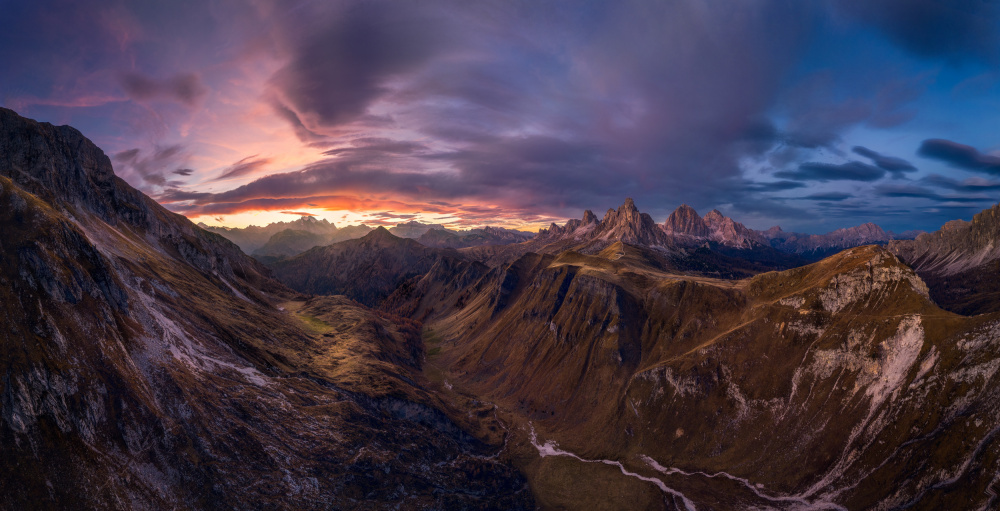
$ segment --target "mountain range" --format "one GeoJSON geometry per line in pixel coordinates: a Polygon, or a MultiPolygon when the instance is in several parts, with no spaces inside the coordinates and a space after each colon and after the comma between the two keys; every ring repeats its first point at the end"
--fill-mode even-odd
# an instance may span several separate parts
{"type": "MultiPolygon", "coordinates": [[[[199,224],[204,229],[217,233],[238,244],[243,251],[265,262],[276,262],[299,254],[317,246],[324,246],[343,241],[361,238],[374,229],[364,224],[338,227],[324,219],[304,216],[295,221],[274,223],[261,227],[251,225],[244,228],[216,227],[199,224]]],[[[427,247],[446,248],[460,248],[487,245],[501,245],[526,241],[532,237],[530,233],[498,227],[487,226],[483,228],[464,230],[452,230],[438,224],[424,224],[413,220],[388,228],[389,233],[401,238],[414,238],[427,247]]]]}
{"type": "MultiPolygon", "coordinates": [[[[683,205],[659,225],[629,199],[600,218],[591,212],[525,240],[507,231],[483,229],[477,236],[502,238],[511,243],[430,247],[449,231],[429,227],[412,240],[380,227],[357,238],[314,247],[265,265],[228,240],[168,211],[115,175],[108,156],[73,128],[39,123],[0,108],[0,309],[5,319],[0,386],[0,508],[536,509],[995,509],[1000,480],[1000,314],[993,277],[1000,264],[1000,206],[910,240],[898,240],[871,224],[815,237],[772,230],[756,232],[714,210],[703,216],[683,205]]],[[[341,229],[315,219],[287,223],[267,237],[314,224],[333,233],[341,229]]]]}

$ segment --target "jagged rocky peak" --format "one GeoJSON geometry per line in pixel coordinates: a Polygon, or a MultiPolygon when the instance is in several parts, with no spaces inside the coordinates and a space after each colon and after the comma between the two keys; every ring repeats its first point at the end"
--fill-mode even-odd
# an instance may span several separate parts
{"type": "Polygon", "coordinates": [[[716,209],[714,209],[705,215],[704,219],[706,223],[710,225],[717,224],[725,222],[728,218],[716,209]]]}
{"type": "Polygon", "coordinates": [[[675,236],[701,238],[713,240],[729,246],[748,247],[761,241],[761,236],[739,223],[724,215],[715,208],[702,218],[691,206],[682,203],[668,218],[663,225],[663,229],[667,234],[675,236]]]}
{"type": "Polygon", "coordinates": [[[591,210],[586,210],[582,219],[572,219],[562,226],[552,223],[548,229],[540,229],[535,239],[539,241],[551,241],[574,238],[583,242],[599,240],[618,240],[628,243],[651,245],[662,245],[665,241],[665,237],[650,215],[639,212],[632,198],[628,198],[618,209],[608,209],[603,219],[599,220],[591,210]]]}
{"type": "Polygon", "coordinates": [[[706,237],[709,233],[707,225],[694,208],[686,204],[683,204],[670,214],[664,224],[664,229],[667,233],[693,236],[698,237],[706,237]]]}
{"type": "Polygon", "coordinates": [[[748,248],[756,243],[763,243],[762,237],[754,231],[746,227],[741,223],[735,221],[731,218],[724,215],[716,209],[705,215],[704,220],[710,231],[710,237],[726,245],[740,247],[746,247],[748,248]]]}
{"type": "Polygon", "coordinates": [[[651,246],[662,245],[665,241],[662,230],[658,228],[651,216],[645,213],[640,213],[632,198],[628,198],[617,210],[610,209],[595,231],[595,236],[607,240],[615,239],[626,243],[639,244],[651,246]]]}
{"type": "Polygon", "coordinates": [[[313,216],[304,215],[289,224],[300,225],[306,227],[323,228],[331,230],[335,230],[337,225],[325,219],[321,219],[313,216]]]}
{"type": "Polygon", "coordinates": [[[617,210],[613,209],[608,210],[602,222],[607,225],[613,223],[631,223],[638,222],[640,218],[640,214],[632,198],[627,198],[623,204],[619,206],[617,210]]]}

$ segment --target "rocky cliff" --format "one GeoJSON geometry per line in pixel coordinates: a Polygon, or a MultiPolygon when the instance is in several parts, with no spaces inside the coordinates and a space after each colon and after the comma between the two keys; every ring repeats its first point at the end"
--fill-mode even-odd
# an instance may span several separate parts
{"type": "Polygon", "coordinates": [[[971,221],[955,220],[947,223],[937,232],[920,234],[915,240],[902,240],[889,242],[888,248],[913,267],[928,283],[931,288],[933,298],[945,308],[964,314],[975,314],[1000,311],[1000,227],[1000,204],[975,215],[971,221]]]}

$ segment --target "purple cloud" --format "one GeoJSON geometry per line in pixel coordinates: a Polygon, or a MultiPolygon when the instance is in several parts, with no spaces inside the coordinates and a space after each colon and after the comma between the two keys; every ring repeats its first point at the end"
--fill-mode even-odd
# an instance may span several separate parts
{"type": "Polygon", "coordinates": [[[197,74],[191,73],[180,74],[164,80],[156,80],[138,73],[127,73],[122,75],[121,80],[122,87],[128,96],[139,101],[145,101],[159,99],[166,99],[176,101],[188,106],[194,106],[206,95],[208,91],[197,74]]]}
{"type": "Polygon", "coordinates": [[[883,177],[887,172],[883,169],[857,161],[850,161],[842,164],[834,164],[811,162],[801,164],[797,170],[776,172],[773,176],[788,179],[806,181],[834,181],[838,180],[859,181],[875,181],[883,177]]]}
{"type": "Polygon", "coordinates": [[[242,159],[228,167],[218,176],[213,180],[219,180],[240,177],[256,172],[265,167],[271,163],[271,158],[263,158],[258,155],[254,155],[242,159]]]}
{"type": "Polygon", "coordinates": [[[917,153],[925,157],[943,161],[954,167],[969,170],[994,174],[1000,174],[1000,156],[981,153],[973,147],[944,139],[928,139],[923,141],[917,153]]]}

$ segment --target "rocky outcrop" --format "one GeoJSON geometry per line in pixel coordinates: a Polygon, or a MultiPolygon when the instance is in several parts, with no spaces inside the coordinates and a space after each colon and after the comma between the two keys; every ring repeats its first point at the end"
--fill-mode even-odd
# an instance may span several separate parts
{"type": "Polygon", "coordinates": [[[632,198],[628,198],[618,209],[609,209],[601,221],[589,210],[585,211],[582,220],[574,219],[561,226],[554,223],[547,229],[541,229],[533,241],[537,245],[560,242],[572,242],[582,245],[597,244],[600,250],[610,242],[619,241],[627,243],[652,247],[663,246],[668,242],[662,231],[648,214],[639,212],[632,198]]]}
{"type": "Polygon", "coordinates": [[[726,216],[717,210],[712,210],[703,218],[691,207],[685,204],[679,207],[671,214],[663,225],[663,230],[668,234],[679,238],[689,243],[710,240],[732,248],[752,249],[757,245],[762,245],[762,237],[756,232],[726,216]]]}
{"type": "Polygon", "coordinates": [[[752,249],[756,245],[760,245],[764,244],[762,239],[759,234],[730,218],[725,216],[717,210],[713,210],[704,216],[704,221],[708,228],[710,238],[724,245],[732,247],[752,249]]]}
{"type": "Polygon", "coordinates": [[[616,210],[610,208],[594,230],[592,236],[597,239],[619,241],[630,244],[648,246],[662,246],[666,244],[667,240],[650,215],[640,212],[630,197],[616,210]]]}
{"type": "Polygon", "coordinates": [[[920,234],[916,239],[896,241],[889,244],[890,250],[899,255],[919,271],[947,276],[980,266],[1000,258],[1000,204],[974,215],[972,221],[956,220],[948,222],[937,232],[920,234]]]}
{"type": "Polygon", "coordinates": [[[887,248],[912,266],[928,284],[931,290],[931,296],[944,308],[962,314],[972,315],[1000,311],[1000,281],[996,277],[1000,268],[1000,203],[975,215],[971,221],[955,220],[946,222],[938,232],[920,234],[913,240],[890,241],[887,248]]]}
{"type": "Polygon", "coordinates": [[[683,204],[671,213],[664,224],[664,229],[667,233],[672,235],[689,236],[697,238],[704,238],[709,236],[709,229],[705,222],[692,207],[683,204]]]}

